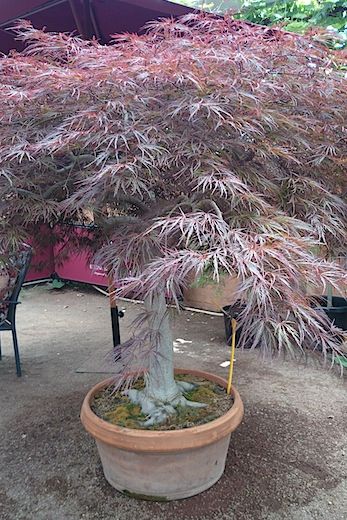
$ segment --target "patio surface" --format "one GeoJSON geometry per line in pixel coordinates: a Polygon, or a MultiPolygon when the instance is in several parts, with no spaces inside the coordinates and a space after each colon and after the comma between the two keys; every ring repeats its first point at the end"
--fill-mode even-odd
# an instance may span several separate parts
{"type": "MultiPolygon", "coordinates": [[[[111,488],[104,479],[94,443],[79,422],[79,412],[83,398],[90,386],[108,376],[104,374],[75,372],[82,367],[96,367],[111,346],[111,336],[107,298],[91,289],[75,289],[49,290],[43,285],[23,290],[18,311],[18,331],[22,357],[23,378],[17,379],[9,333],[2,334],[4,356],[0,364],[0,520],[9,520],[171,520],[345,520],[347,516],[347,402],[346,383],[337,374],[314,367],[297,366],[290,362],[263,363],[255,352],[236,352],[235,381],[245,404],[245,417],[241,426],[232,436],[225,474],[217,484],[201,495],[181,501],[169,503],[140,502],[122,495],[111,488]]],[[[186,311],[174,319],[174,337],[193,342],[181,344],[176,354],[178,366],[201,368],[226,376],[228,369],[219,365],[228,358],[228,349],[223,342],[223,324],[221,318],[186,311]]],[[[131,320],[139,310],[139,305],[126,303],[126,317],[121,321],[123,338],[127,336],[131,320]]]]}

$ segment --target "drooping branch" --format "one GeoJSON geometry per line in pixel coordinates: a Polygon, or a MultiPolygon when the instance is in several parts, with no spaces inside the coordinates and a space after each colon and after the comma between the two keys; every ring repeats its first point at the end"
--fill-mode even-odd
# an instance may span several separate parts
{"type": "Polygon", "coordinates": [[[122,204],[126,204],[137,207],[140,211],[142,214],[148,212],[149,208],[149,206],[134,196],[128,195],[117,194],[115,197],[109,196],[109,200],[118,203],[122,204]]]}
{"type": "Polygon", "coordinates": [[[42,195],[43,199],[48,200],[49,200],[52,195],[53,195],[55,191],[67,185],[67,179],[60,180],[62,181],[57,182],[46,190],[42,195]]]}
{"type": "Polygon", "coordinates": [[[14,188],[14,191],[20,195],[42,202],[42,198],[37,194],[32,191],[22,188],[14,188]]]}
{"type": "Polygon", "coordinates": [[[96,212],[95,215],[95,224],[104,230],[108,232],[115,229],[120,226],[124,227],[134,225],[143,225],[143,222],[139,218],[132,216],[128,216],[122,215],[114,217],[103,217],[96,212]]]}

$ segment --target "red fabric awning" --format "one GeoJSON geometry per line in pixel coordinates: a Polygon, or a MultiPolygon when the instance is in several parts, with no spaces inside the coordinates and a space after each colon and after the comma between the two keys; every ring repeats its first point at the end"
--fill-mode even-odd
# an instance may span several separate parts
{"type": "Polygon", "coordinates": [[[150,20],[161,17],[178,16],[192,11],[188,8],[165,0],[48,0],[16,0],[16,2],[8,2],[0,8],[0,51],[6,53],[12,48],[21,49],[23,45],[14,39],[14,34],[9,29],[17,19],[22,18],[30,20],[36,28],[46,27],[47,31],[62,32],[73,32],[86,38],[97,37],[101,42],[106,43],[110,40],[110,35],[125,32],[139,32],[142,26],[150,20]]]}

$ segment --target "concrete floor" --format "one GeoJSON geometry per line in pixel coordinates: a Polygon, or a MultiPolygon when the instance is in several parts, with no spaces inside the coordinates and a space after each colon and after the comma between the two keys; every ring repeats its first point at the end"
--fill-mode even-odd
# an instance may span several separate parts
{"type": "MultiPolygon", "coordinates": [[[[108,302],[105,297],[91,289],[48,290],[45,285],[23,290],[21,298],[23,303],[18,309],[18,330],[22,356],[23,378],[16,378],[13,354],[8,333],[2,334],[4,356],[0,364],[0,520],[7,520],[162,520],[223,520],[347,520],[347,394],[345,381],[334,373],[314,366],[297,366],[290,362],[262,362],[255,352],[236,352],[235,381],[245,403],[245,417],[242,425],[232,436],[225,475],[214,487],[199,496],[172,503],[140,502],[122,495],[111,488],[104,479],[94,444],[79,422],[79,411],[84,396],[91,385],[104,378],[106,374],[78,373],[76,369],[92,370],[100,364],[111,343],[108,302]]],[[[205,369],[225,376],[228,369],[219,367],[228,357],[228,349],[223,342],[222,318],[187,312],[174,319],[174,336],[193,342],[181,344],[177,353],[177,365],[205,369]]],[[[122,338],[127,336],[130,323],[140,307],[134,304],[125,304],[127,311],[122,323],[122,338]]]]}

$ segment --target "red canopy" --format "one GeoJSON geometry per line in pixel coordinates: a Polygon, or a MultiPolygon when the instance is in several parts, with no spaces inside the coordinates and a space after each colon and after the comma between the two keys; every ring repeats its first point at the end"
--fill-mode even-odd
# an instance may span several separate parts
{"type": "Polygon", "coordinates": [[[161,17],[178,16],[191,11],[188,7],[176,4],[166,0],[47,0],[18,0],[5,2],[5,6],[0,7],[0,51],[6,53],[12,48],[21,49],[22,43],[15,41],[13,32],[5,29],[12,27],[14,21],[20,18],[29,19],[36,28],[46,27],[47,31],[62,32],[74,32],[88,39],[95,36],[103,43],[108,43],[111,34],[126,32],[138,32],[144,24],[150,20],[161,17]]]}

